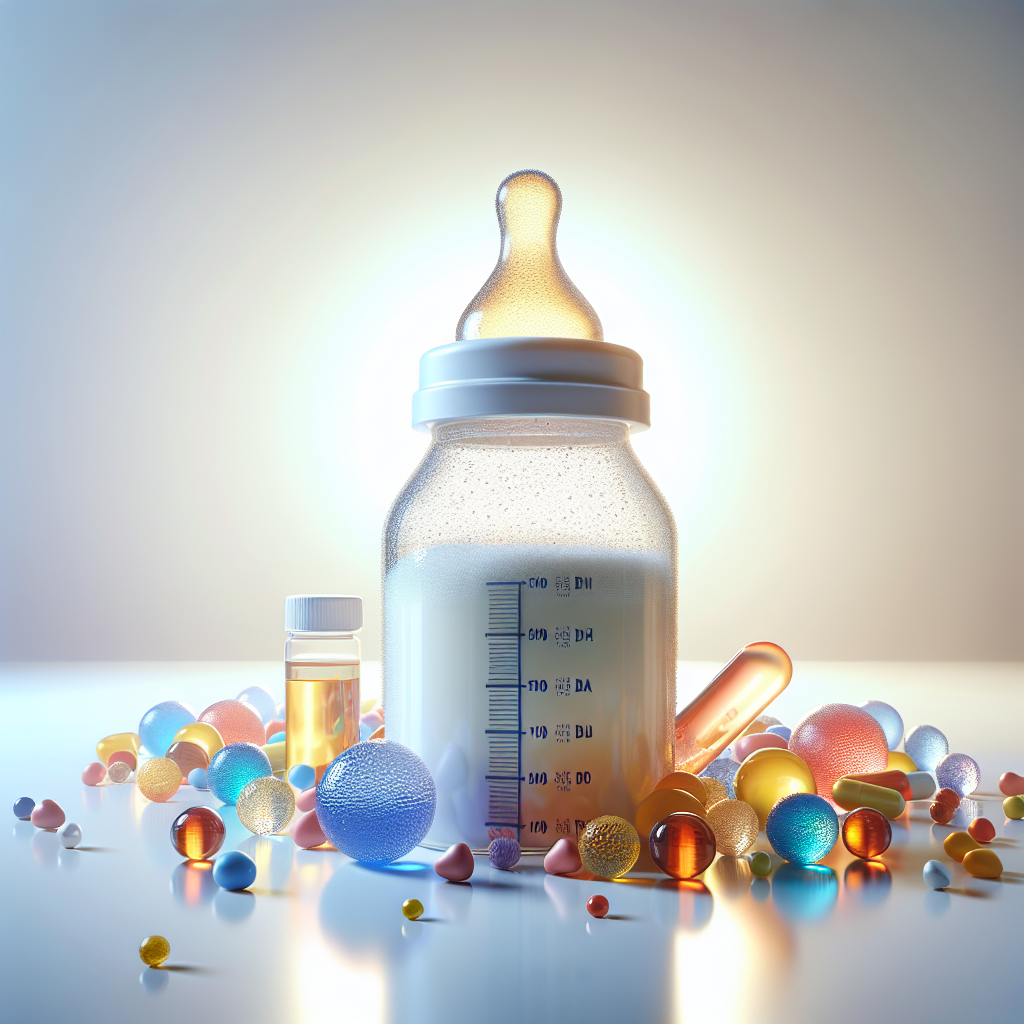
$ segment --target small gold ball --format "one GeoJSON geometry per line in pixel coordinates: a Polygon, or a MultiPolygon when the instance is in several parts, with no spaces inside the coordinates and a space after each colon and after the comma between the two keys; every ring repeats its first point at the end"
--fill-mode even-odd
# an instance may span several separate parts
{"type": "Polygon", "coordinates": [[[149,967],[156,967],[165,962],[170,953],[170,945],[167,939],[158,935],[153,935],[145,938],[140,945],[139,950],[140,959],[149,967]]]}

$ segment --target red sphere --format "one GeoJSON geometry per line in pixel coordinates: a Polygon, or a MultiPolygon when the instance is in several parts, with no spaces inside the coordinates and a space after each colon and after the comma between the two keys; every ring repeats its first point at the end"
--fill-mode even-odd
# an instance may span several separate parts
{"type": "Polygon", "coordinates": [[[605,896],[598,894],[594,894],[588,900],[586,906],[588,913],[595,918],[603,918],[607,915],[609,908],[609,901],[605,896]]]}
{"type": "Polygon", "coordinates": [[[818,795],[832,803],[832,788],[839,778],[855,773],[878,772],[886,769],[888,761],[888,744],[884,731],[877,721],[863,709],[847,704],[825,704],[811,711],[796,725],[790,738],[789,749],[805,762],[813,774],[818,795]]]}
{"type": "Polygon", "coordinates": [[[930,816],[938,823],[945,824],[950,822],[958,809],[960,802],[960,796],[954,791],[944,787],[936,793],[929,809],[930,816]]]}
{"type": "Polygon", "coordinates": [[[985,844],[989,843],[995,838],[996,832],[994,827],[990,820],[980,817],[971,821],[968,827],[968,833],[976,842],[985,844]]]}
{"type": "Polygon", "coordinates": [[[714,860],[716,853],[716,840],[714,832],[704,819],[690,812],[674,812],[654,825],[650,834],[649,845],[651,857],[658,868],[676,879],[683,880],[693,878],[705,871],[714,860]]]}

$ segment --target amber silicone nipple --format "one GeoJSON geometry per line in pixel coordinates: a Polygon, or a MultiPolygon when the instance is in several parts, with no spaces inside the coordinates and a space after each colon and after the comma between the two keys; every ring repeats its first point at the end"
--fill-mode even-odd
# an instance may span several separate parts
{"type": "Polygon", "coordinates": [[[524,170],[508,176],[498,188],[496,205],[501,234],[501,249],[496,267],[462,315],[457,326],[456,340],[508,337],[549,337],[603,340],[602,325],[594,309],[565,273],[557,254],[556,233],[562,200],[558,184],[549,176],[537,170],[524,170]]]}

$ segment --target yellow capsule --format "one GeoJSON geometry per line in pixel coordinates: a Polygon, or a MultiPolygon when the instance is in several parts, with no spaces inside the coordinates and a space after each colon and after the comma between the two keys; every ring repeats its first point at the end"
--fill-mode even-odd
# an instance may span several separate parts
{"type": "Polygon", "coordinates": [[[417,920],[424,912],[423,904],[418,899],[412,898],[404,901],[402,905],[402,913],[408,920],[417,920]]]}
{"type": "Polygon", "coordinates": [[[911,758],[905,753],[898,751],[889,751],[887,762],[887,770],[899,770],[907,773],[918,770],[917,766],[911,758]]]}
{"type": "Polygon", "coordinates": [[[863,782],[847,777],[842,777],[834,785],[832,791],[832,799],[841,808],[851,811],[860,807],[868,807],[879,811],[890,819],[895,819],[906,809],[906,803],[902,794],[894,789],[863,782]]]}
{"type": "Polygon", "coordinates": [[[124,751],[132,751],[137,757],[141,748],[141,742],[139,736],[135,733],[128,732],[124,733],[113,734],[102,739],[96,744],[97,759],[107,766],[110,755],[124,751]]]}
{"type": "Polygon", "coordinates": [[[286,741],[282,740],[276,742],[267,744],[261,748],[270,760],[272,773],[278,775],[284,772],[286,767],[286,741]]]}
{"type": "Polygon", "coordinates": [[[779,800],[794,793],[816,793],[816,786],[812,772],[805,762],[791,751],[782,748],[768,747],[754,751],[740,764],[733,781],[736,798],[750,805],[757,813],[760,829],[764,829],[768,814],[779,800]]]}
{"type": "Polygon", "coordinates": [[[982,848],[966,831],[957,831],[949,834],[943,842],[944,851],[950,858],[958,862],[963,862],[967,854],[982,848]]]}
{"type": "Polygon", "coordinates": [[[688,771],[675,771],[664,777],[656,786],[654,790],[669,789],[683,790],[691,794],[706,806],[708,794],[704,781],[688,771]]]}
{"type": "Polygon", "coordinates": [[[225,745],[220,733],[212,724],[197,721],[185,725],[175,733],[172,743],[183,742],[193,743],[200,747],[206,752],[208,759],[212,760],[213,756],[225,745]]]}
{"type": "Polygon", "coordinates": [[[1017,795],[1011,795],[1003,800],[1002,804],[1004,813],[1007,818],[1014,820],[1019,820],[1024,818],[1024,797],[1017,795]]]}
{"type": "Polygon", "coordinates": [[[645,849],[651,832],[656,824],[672,813],[683,812],[693,813],[705,820],[707,813],[703,803],[692,794],[683,790],[671,789],[656,789],[641,801],[636,811],[634,825],[645,849]]]}
{"type": "Polygon", "coordinates": [[[963,865],[970,875],[981,878],[997,878],[1001,875],[1003,867],[998,855],[990,849],[980,848],[970,851],[963,857],[963,865]]]}

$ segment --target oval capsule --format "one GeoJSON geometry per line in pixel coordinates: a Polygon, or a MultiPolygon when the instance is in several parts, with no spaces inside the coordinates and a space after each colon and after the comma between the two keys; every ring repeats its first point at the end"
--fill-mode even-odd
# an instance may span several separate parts
{"type": "Polygon", "coordinates": [[[943,842],[944,851],[950,858],[958,862],[963,862],[966,855],[971,852],[982,848],[967,832],[957,831],[949,834],[943,842]]]}
{"type": "Polygon", "coordinates": [[[111,757],[115,752],[128,750],[138,756],[141,748],[141,742],[137,733],[119,733],[105,737],[96,744],[97,759],[108,767],[111,762],[111,757]]]}
{"type": "Polygon", "coordinates": [[[887,757],[887,770],[900,770],[908,774],[918,770],[918,767],[911,757],[903,752],[890,750],[887,757]]]}
{"type": "Polygon", "coordinates": [[[893,769],[880,772],[860,773],[853,773],[844,777],[894,790],[900,793],[906,803],[914,799],[912,789],[907,774],[902,771],[893,769]]]}
{"type": "Polygon", "coordinates": [[[981,848],[967,852],[963,859],[963,866],[972,877],[984,878],[997,878],[1001,875],[1003,868],[1001,861],[997,854],[991,849],[981,848]]]}
{"type": "Polygon", "coordinates": [[[728,746],[788,685],[792,676],[792,662],[784,650],[772,642],[757,642],[744,647],[688,706],[678,713],[675,720],[676,746],[676,767],[698,774],[728,746]]]}
{"type": "Polygon", "coordinates": [[[832,789],[832,799],[837,805],[845,810],[852,810],[862,807],[868,807],[879,811],[888,818],[894,819],[904,812],[907,803],[901,793],[893,789],[858,781],[848,776],[844,776],[835,783],[832,789]]]}
{"type": "Polygon", "coordinates": [[[916,800],[932,799],[937,788],[934,777],[929,772],[917,771],[912,771],[906,773],[912,793],[911,799],[916,800]]]}

